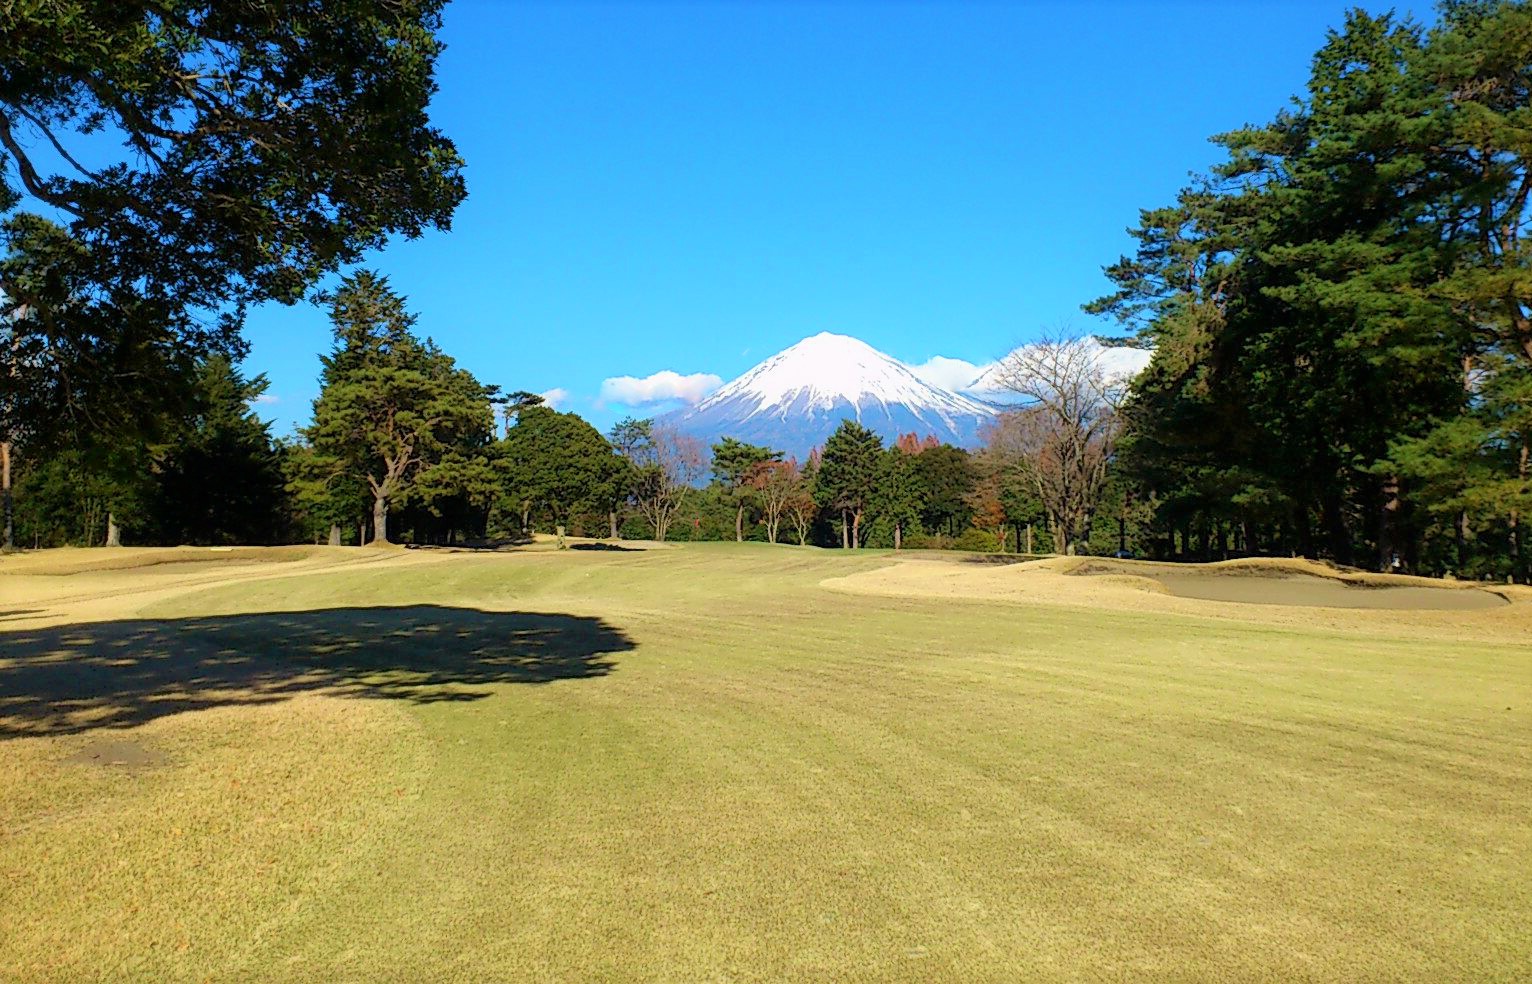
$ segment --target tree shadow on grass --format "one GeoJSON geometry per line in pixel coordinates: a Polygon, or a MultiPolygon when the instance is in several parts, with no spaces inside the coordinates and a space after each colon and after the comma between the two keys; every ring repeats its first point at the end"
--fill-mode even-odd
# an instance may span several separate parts
{"type": "Polygon", "coordinates": [[[269,703],[312,692],[425,703],[476,700],[489,695],[488,685],[599,677],[614,669],[613,655],[635,648],[628,635],[601,619],[558,614],[483,611],[437,606],[353,608],[176,619],[88,623],[0,633],[0,738],[76,733],[97,728],[131,727],[173,713],[227,705],[269,703]]]}

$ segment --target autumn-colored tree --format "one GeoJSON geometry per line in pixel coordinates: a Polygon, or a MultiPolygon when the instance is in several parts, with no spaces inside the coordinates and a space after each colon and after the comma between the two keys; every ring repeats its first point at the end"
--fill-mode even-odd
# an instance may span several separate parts
{"type": "Polygon", "coordinates": [[[924,451],[933,449],[940,446],[941,442],[932,434],[928,434],[922,439],[914,431],[898,436],[894,445],[899,451],[909,455],[918,455],[924,451]]]}
{"type": "Polygon", "coordinates": [[[747,473],[745,482],[754,492],[762,510],[769,543],[776,544],[782,519],[788,514],[795,499],[801,498],[804,494],[802,475],[795,458],[784,461],[771,460],[759,462],[747,473]]]}
{"type": "Polygon", "coordinates": [[[798,481],[792,494],[786,502],[787,515],[792,523],[800,546],[805,546],[819,511],[815,493],[820,466],[820,451],[816,448],[811,452],[807,461],[799,470],[798,481]]]}
{"type": "Polygon", "coordinates": [[[972,511],[971,522],[974,527],[994,535],[1001,549],[1005,549],[1008,533],[1008,516],[1001,494],[1002,480],[1000,474],[992,473],[980,479],[968,496],[968,503],[972,511]]]}
{"type": "Polygon", "coordinates": [[[722,487],[723,496],[735,505],[735,542],[743,542],[745,512],[754,499],[755,485],[751,479],[752,473],[762,464],[778,461],[783,453],[764,446],[750,444],[726,437],[712,446],[712,468],[714,477],[722,487]]]}

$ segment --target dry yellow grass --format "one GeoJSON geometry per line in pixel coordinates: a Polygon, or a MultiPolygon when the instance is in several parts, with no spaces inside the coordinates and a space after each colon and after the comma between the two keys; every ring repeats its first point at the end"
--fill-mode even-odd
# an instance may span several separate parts
{"type": "Polygon", "coordinates": [[[1520,980],[1531,961],[1532,652],[1526,599],[1486,612],[1376,612],[1220,604],[1138,590],[1109,577],[1067,576],[1054,564],[989,567],[959,560],[700,544],[668,550],[470,553],[317,550],[281,565],[243,558],[57,575],[0,565],[0,979],[115,980],[1520,980]]]}

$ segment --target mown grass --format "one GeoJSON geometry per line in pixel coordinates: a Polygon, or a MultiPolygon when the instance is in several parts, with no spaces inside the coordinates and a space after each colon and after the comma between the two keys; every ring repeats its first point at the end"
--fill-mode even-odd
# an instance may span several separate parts
{"type": "Polygon", "coordinates": [[[1532,964],[1532,647],[1513,637],[1498,643],[1415,642],[1381,611],[1368,632],[987,601],[857,596],[819,583],[889,562],[887,557],[727,544],[650,551],[398,557],[383,564],[273,576],[156,599],[134,622],[0,625],[0,970],[11,979],[570,980],[1518,980],[1532,964]],[[116,691],[92,668],[93,701],[46,714],[27,704],[69,685],[51,664],[128,660],[116,691]],[[106,736],[156,749],[164,763],[133,769],[71,760],[106,736]]]}

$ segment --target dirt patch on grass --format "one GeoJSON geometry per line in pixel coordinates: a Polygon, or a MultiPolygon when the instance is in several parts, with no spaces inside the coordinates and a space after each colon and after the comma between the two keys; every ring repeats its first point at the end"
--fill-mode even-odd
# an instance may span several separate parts
{"type": "Polygon", "coordinates": [[[166,763],[167,759],[163,753],[137,741],[117,738],[92,740],[64,760],[70,763],[120,767],[132,769],[157,767],[166,763]]]}

